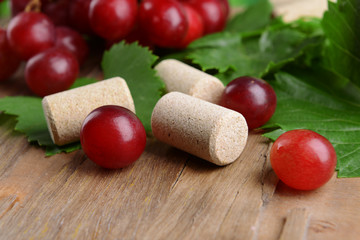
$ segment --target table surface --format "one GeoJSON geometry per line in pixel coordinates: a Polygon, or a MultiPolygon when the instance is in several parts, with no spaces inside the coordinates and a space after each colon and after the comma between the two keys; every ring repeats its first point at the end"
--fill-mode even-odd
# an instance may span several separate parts
{"type": "MultiPolygon", "coordinates": [[[[335,176],[322,188],[307,192],[292,190],[279,181],[271,169],[269,162],[269,150],[272,144],[258,132],[251,132],[245,150],[239,159],[232,164],[224,167],[218,167],[150,138],[148,140],[145,152],[137,162],[126,168],[119,170],[106,170],[98,167],[86,158],[82,150],[67,154],[61,154],[51,157],[45,157],[43,149],[29,144],[24,136],[12,131],[13,123],[6,117],[0,116],[0,239],[306,239],[359,239],[360,231],[357,227],[360,217],[357,212],[360,207],[360,180],[355,178],[351,179],[339,179],[335,176]]],[[[302,15],[321,16],[326,6],[326,0],[273,0],[276,11],[290,21],[302,15]]],[[[28,94],[23,78],[23,69],[9,81],[0,84],[0,97],[11,95],[28,94]]],[[[101,78],[101,73],[98,67],[99,58],[87,61],[80,75],[101,78]]]]}

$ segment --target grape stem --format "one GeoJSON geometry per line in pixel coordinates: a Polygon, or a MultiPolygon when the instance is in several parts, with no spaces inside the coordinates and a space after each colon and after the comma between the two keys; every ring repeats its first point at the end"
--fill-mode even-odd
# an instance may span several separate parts
{"type": "Polygon", "coordinates": [[[31,0],[26,6],[24,11],[27,12],[41,12],[41,0],[31,0]]]}

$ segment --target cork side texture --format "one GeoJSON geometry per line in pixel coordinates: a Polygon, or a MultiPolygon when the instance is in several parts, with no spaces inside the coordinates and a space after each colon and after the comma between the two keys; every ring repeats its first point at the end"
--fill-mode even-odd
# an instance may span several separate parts
{"type": "Polygon", "coordinates": [[[155,68],[159,77],[163,80],[166,86],[167,91],[171,92],[175,91],[190,95],[212,103],[218,103],[225,88],[223,84],[220,80],[213,76],[181,62],[177,60],[172,59],[168,59],[160,62],[155,68]]]}
{"type": "Polygon", "coordinates": [[[157,139],[170,145],[220,166],[228,164],[238,159],[246,144],[248,132],[248,128],[245,120],[241,114],[231,110],[185,94],[177,92],[171,92],[162,97],[156,105],[153,112],[151,121],[153,134],[157,139]]]}
{"type": "Polygon", "coordinates": [[[135,106],[129,89],[124,79],[116,77],[92,84],[77,88],[54,94],[45,97],[42,102],[44,112],[49,130],[54,143],[58,145],[64,145],[73,142],[78,141],[80,137],[80,131],[82,123],[86,116],[93,110],[104,105],[117,105],[125,107],[134,112],[135,112],[135,106]]]}

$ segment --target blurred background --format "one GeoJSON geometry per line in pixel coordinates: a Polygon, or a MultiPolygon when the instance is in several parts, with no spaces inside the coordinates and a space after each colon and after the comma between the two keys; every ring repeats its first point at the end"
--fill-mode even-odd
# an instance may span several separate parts
{"type": "MultiPolygon", "coordinates": [[[[9,2],[11,0],[0,0],[0,18],[2,18],[6,17],[10,15],[9,2]]],[[[259,1],[257,0],[229,0],[230,5],[233,6],[245,6],[243,7],[249,6],[259,1]]]]}
{"type": "Polygon", "coordinates": [[[0,18],[2,17],[6,17],[10,15],[9,2],[9,0],[0,0],[0,18]]]}

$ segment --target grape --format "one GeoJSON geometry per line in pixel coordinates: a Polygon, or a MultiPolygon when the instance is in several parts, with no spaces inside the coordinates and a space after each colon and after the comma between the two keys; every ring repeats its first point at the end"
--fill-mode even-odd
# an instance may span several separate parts
{"type": "Polygon", "coordinates": [[[181,47],[185,47],[193,41],[203,36],[204,30],[204,26],[203,21],[201,17],[192,7],[185,3],[184,4],[184,8],[186,12],[188,23],[188,29],[187,33],[182,41],[181,47]]]}
{"type": "Polygon", "coordinates": [[[66,90],[74,83],[78,74],[79,70],[78,62],[76,58],[73,54],[66,50],[62,48],[53,48],[38,54],[33,57],[27,62],[25,70],[25,76],[26,82],[29,88],[36,94],[42,97],[47,95],[66,90]]]}
{"type": "Polygon", "coordinates": [[[113,169],[122,168],[129,165],[138,159],[145,149],[146,141],[146,133],[144,127],[141,122],[134,113],[127,109],[119,106],[111,105],[106,105],[98,108],[91,112],[85,119],[81,127],[80,137],[82,148],[89,159],[103,167],[113,169]]]}
{"type": "Polygon", "coordinates": [[[56,27],[56,41],[55,46],[58,47],[63,47],[74,54],[78,60],[79,64],[82,64],[88,55],[89,51],[86,41],[83,38],[79,33],[67,27],[56,27]]]}
{"type": "Polygon", "coordinates": [[[188,3],[199,13],[203,20],[204,24],[204,34],[208,34],[221,31],[224,29],[226,22],[227,16],[226,9],[225,5],[218,0],[182,0],[188,3]]]}
{"type": "Polygon", "coordinates": [[[90,24],[95,33],[96,33],[103,38],[109,40],[115,40],[124,38],[133,28],[136,20],[137,8],[137,0],[93,0],[90,5],[89,14],[90,24]]]}
{"type": "Polygon", "coordinates": [[[140,46],[147,47],[153,50],[154,48],[154,43],[151,41],[149,39],[145,32],[140,29],[136,24],[134,28],[124,39],[127,43],[132,43],[137,41],[140,46]]]}
{"type": "Polygon", "coordinates": [[[218,0],[220,3],[222,7],[222,9],[224,13],[226,20],[229,16],[230,12],[230,8],[228,0],[218,0]]]}
{"type": "Polygon", "coordinates": [[[43,0],[42,8],[42,12],[47,15],[56,26],[64,26],[68,25],[68,21],[69,17],[68,15],[69,11],[69,1],[71,0],[65,0],[49,1],[47,2],[43,0]]]}
{"type": "Polygon", "coordinates": [[[12,16],[16,16],[16,15],[24,10],[27,5],[31,0],[11,0],[10,3],[10,5],[12,16]]]}
{"type": "Polygon", "coordinates": [[[20,63],[20,59],[17,56],[12,50],[9,45],[6,36],[6,32],[4,29],[0,28],[0,77],[0,81],[2,81],[8,79],[18,68],[20,63]]]}
{"type": "Polygon", "coordinates": [[[172,48],[181,46],[182,42],[183,41],[188,30],[188,23],[186,15],[185,10],[181,3],[177,1],[173,0],[143,0],[140,5],[139,10],[139,23],[142,30],[146,32],[150,40],[156,45],[161,47],[165,47],[172,48]]]}
{"type": "Polygon", "coordinates": [[[14,51],[18,54],[21,59],[26,60],[39,53],[45,50],[54,46],[55,42],[55,28],[53,24],[47,16],[41,13],[33,12],[24,12],[20,13],[10,21],[7,32],[7,37],[10,45],[14,51]]]}
{"type": "Polygon", "coordinates": [[[236,111],[242,114],[245,118],[247,122],[249,129],[254,129],[259,127],[266,123],[272,116],[275,111],[276,107],[276,95],[271,85],[264,81],[260,79],[245,76],[237,78],[230,82],[225,89],[220,101],[220,105],[225,107],[236,111]]]}
{"type": "Polygon", "coordinates": [[[310,130],[292,130],[283,134],[276,140],[271,149],[270,157],[272,168],[282,182],[293,188],[301,190],[313,190],[325,184],[332,176],[335,170],[336,164],[336,153],[330,142],[324,137],[317,133],[310,130]]]}
{"type": "Polygon", "coordinates": [[[69,21],[72,27],[78,31],[83,34],[93,34],[93,31],[90,25],[89,15],[89,11],[91,0],[72,0],[69,7],[69,21]]]}

